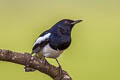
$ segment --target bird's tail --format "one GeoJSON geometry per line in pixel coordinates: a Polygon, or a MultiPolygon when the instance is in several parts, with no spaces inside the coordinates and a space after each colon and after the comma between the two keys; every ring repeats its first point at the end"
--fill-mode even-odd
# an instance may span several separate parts
{"type": "Polygon", "coordinates": [[[34,72],[36,70],[28,66],[25,66],[24,68],[24,72],[34,72]]]}

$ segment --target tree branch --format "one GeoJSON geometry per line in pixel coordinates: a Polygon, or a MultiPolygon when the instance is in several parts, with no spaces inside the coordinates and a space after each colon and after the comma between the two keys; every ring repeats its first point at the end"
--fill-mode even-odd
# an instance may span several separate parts
{"type": "Polygon", "coordinates": [[[32,55],[28,53],[23,53],[25,54],[21,53],[15,52],[8,50],[4,50],[0,49],[0,60],[2,61],[6,61],[19,64],[24,65],[24,66],[28,64],[30,67],[40,71],[40,72],[44,73],[48,75],[55,80],[72,80],[72,79],[67,72],[63,70],[61,76],[59,73],[59,69],[56,67],[50,64],[46,64],[45,66],[45,63],[43,61],[38,58],[34,56],[30,56],[32,55]]]}

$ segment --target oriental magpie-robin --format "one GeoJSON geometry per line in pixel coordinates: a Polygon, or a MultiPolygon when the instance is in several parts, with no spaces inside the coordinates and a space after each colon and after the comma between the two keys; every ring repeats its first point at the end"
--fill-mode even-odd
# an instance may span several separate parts
{"type": "MultiPolygon", "coordinates": [[[[42,55],[44,57],[56,59],[56,60],[58,64],[60,69],[61,69],[61,65],[59,63],[57,59],[64,51],[66,49],[70,46],[71,42],[71,32],[74,25],[82,21],[83,20],[76,20],[64,19],[58,22],[52,27],[41,34],[38,38],[34,44],[32,51],[32,55],[34,53],[40,57],[42,55]]],[[[35,70],[31,68],[30,70],[30,67],[27,66],[24,68],[26,72],[33,71],[35,70]]]]}

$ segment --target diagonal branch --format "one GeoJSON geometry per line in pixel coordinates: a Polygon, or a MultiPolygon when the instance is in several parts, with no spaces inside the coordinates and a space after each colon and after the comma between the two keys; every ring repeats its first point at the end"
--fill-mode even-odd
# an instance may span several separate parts
{"type": "Polygon", "coordinates": [[[28,53],[23,54],[23,53],[14,52],[9,50],[4,50],[0,49],[0,60],[2,61],[6,61],[15,63],[19,64],[24,65],[24,66],[28,64],[30,67],[40,71],[40,72],[44,73],[48,75],[55,80],[72,80],[72,79],[67,72],[63,70],[61,76],[59,73],[59,69],[56,67],[50,64],[46,64],[46,66],[43,61],[38,58],[34,56],[32,56],[28,53]]]}

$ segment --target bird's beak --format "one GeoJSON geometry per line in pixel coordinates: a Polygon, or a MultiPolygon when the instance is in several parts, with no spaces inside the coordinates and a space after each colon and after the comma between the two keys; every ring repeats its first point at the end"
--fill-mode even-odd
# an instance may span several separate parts
{"type": "Polygon", "coordinates": [[[76,24],[84,20],[75,20],[75,21],[70,24],[76,24]]]}

